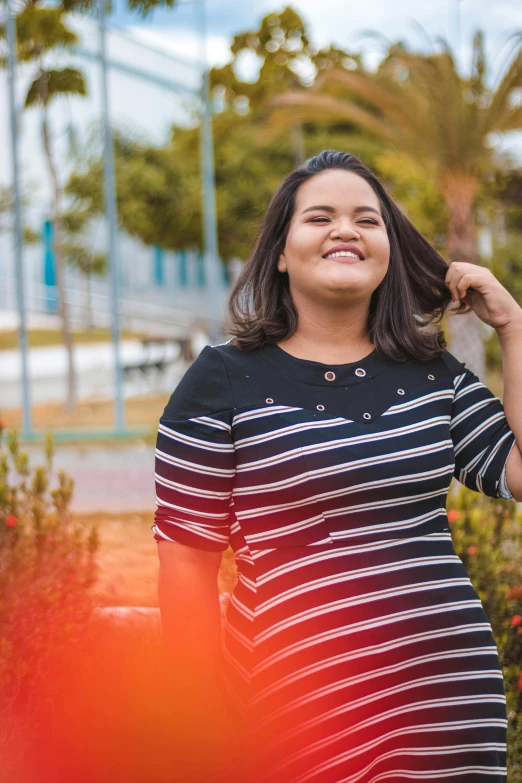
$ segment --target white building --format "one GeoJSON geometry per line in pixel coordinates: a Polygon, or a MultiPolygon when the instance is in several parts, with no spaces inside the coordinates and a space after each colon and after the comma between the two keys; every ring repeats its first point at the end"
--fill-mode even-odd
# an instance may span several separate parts
{"type": "MultiPolygon", "coordinates": [[[[148,46],[121,30],[108,26],[107,47],[110,70],[109,83],[110,117],[112,126],[154,143],[167,141],[171,124],[192,124],[199,110],[199,92],[201,69],[198,60],[176,57],[148,46]]],[[[54,259],[52,248],[52,235],[50,187],[42,145],[40,112],[38,108],[20,111],[19,150],[23,195],[28,200],[24,212],[24,223],[40,234],[41,242],[24,247],[24,263],[29,310],[52,312],[56,306],[54,259]]],[[[197,252],[171,253],[156,247],[148,247],[127,235],[119,234],[120,277],[123,298],[202,314],[207,309],[203,258],[197,252]]],[[[74,161],[74,152],[99,125],[101,118],[101,70],[98,58],[99,36],[97,22],[91,18],[68,16],[69,26],[79,35],[79,44],[74,53],[53,53],[50,61],[58,67],[70,66],[78,69],[85,75],[88,97],[57,98],[51,106],[50,113],[53,143],[62,183],[66,181],[74,161]]],[[[11,186],[12,175],[8,104],[7,73],[0,70],[0,186],[11,186]]],[[[0,234],[0,309],[15,309],[15,272],[12,234],[0,234]]],[[[85,281],[79,272],[67,268],[67,281],[77,318],[85,304],[85,281]]],[[[107,249],[106,222],[101,218],[93,227],[89,242],[93,250],[107,249]]],[[[22,106],[31,78],[31,73],[27,66],[18,66],[17,105],[22,106]]],[[[95,308],[107,310],[107,280],[94,280],[95,308]]],[[[224,271],[223,279],[223,299],[228,288],[224,271]]]]}

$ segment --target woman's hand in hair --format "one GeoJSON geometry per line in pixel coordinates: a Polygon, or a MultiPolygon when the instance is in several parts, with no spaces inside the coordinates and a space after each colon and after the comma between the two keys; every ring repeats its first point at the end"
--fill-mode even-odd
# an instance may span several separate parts
{"type": "Polygon", "coordinates": [[[513,297],[495,277],[488,268],[465,262],[453,262],[449,266],[445,279],[445,283],[451,291],[453,301],[461,301],[469,307],[462,312],[473,311],[483,322],[496,329],[506,329],[514,325],[522,326],[522,309],[513,297]]]}

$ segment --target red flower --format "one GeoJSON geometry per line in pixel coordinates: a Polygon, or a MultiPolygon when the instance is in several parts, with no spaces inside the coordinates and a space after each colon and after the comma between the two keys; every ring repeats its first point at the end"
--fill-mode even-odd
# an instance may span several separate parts
{"type": "Polygon", "coordinates": [[[475,555],[479,553],[479,549],[477,546],[473,545],[467,548],[467,554],[471,555],[475,555]]]}
{"type": "Polygon", "coordinates": [[[452,509],[448,511],[447,515],[449,523],[453,523],[459,520],[461,516],[461,512],[457,510],[453,509],[452,509]]]}
{"type": "Polygon", "coordinates": [[[517,599],[522,597],[522,586],[515,586],[515,587],[509,590],[506,595],[506,599],[511,601],[512,600],[517,600],[517,599]]]}
{"type": "Polygon", "coordinates": [[[522,616],[517,614],[511,618],[510,626],[513,627],[520,625],[522,621],[522,616]]]}
{"type": "Polygon", "coordinates": [[[54,541],[54,538],[51,536],[47,536],[47,539],[46,537],[47,542],[51,542],[50,543],[54,541]]]}
{"type": "Polygon", "coordinates": [[[518,684],[518,688],[521,692],[522,690],[522,672],[519,677],[518,684]]]}
{"type": "Polygon", "coordinates": [[[12,514],[11,514],[7,517],[6,522],[6,527],[11,528],[15,527],[18,523],[18,519],[12,514]]]}

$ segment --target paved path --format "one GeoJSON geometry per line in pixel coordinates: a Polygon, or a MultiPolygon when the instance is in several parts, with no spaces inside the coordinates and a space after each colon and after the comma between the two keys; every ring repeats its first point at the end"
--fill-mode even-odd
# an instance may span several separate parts
{"type": "MultiPolygon", "coordinates": [[[[56,449],[54,469],[63,468],[75,479],[75,488],[73,496],[72,510],[79,512],[92,512],[101,511],[116,512],[131,511],[138,512],[155,510],[154,465],[154,448],[145,444],[129,444],[112,448],[84,447],[80,448],[61,446],[56,449]]],[[[30,454],[31,464],[44,463],[43,451],[37,446],[30,446],[25,448],[30,454]]]]}
{"type": "MultiPolygon", "coordinates": [[[[152,345],[146,350],[139,340],[122,340],[121,345],[121,360],[123,365],[134,368],[125,380],[124,389],[126,397],[169,390],[176,384],[185,367],[179,359],[179,352],[174,345],[152,345]],[[160,371],[153,368],[145,375],[136,367],[146,359],[156,361],[165,360],[165,369],[160,371]]],[[[76,345],[74,351],[74,361],[77,374],[78,397],[81,401],[112,398],[113,390],[113,375],[114,357],[112,344],[100,342],[76,345]]],[[[32,403],[36,405],[52,402],[60,402],[65,399],[67,357],[62,345],[43,348],[34,348],[29,351],[30,390],[32,403]]],[[[0,406],[7,409],[18,407],[21,399],[21,359],[18,350],[0,351],[0,406]]]]}

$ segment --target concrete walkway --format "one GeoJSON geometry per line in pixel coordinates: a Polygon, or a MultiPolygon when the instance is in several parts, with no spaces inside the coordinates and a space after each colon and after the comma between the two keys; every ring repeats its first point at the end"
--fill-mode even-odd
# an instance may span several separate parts
{"type": "MultiPolygon", "coordinates": [[[[125,396],[132,396],[152,391],[161,392],[173,387],[179,378],[182,363],[179,359],[179,352],[174,345],[151,345],[147,351],[139,340],[123,340],[120,345],[122,366],[135,367],[148,358],[152,361],[166,361],[165,370],[149,372],[146,377],[138,368],[125,381],[125,396]]],[[[113,347],[109,342],[77,344],[74,348],[74,362],[77,374],[79,397],[80,401],[111,398],[113,393],[114,361],[113,347]]],[[[67,355],[62,345],[34,348],[29,351],[29,370],[31,381],[31,397],[33,405],[64,401],[66,391],[67,355]]],[[[0,351],[0,407],[8,409],[18,407],[22,396],[21,381],[21,358],[18,350],[0,351]]]]}
{"type": "MultiPolygon", "coordinates": [[[[78,512],[132,512],[155,511],[154,462],[154,448],[148,445],[139,443],[122,445],[112,448],[84,447],[80,448],[63,446],[57,447],[54,462],[55,469],[62,468],[75,479],[75,485],[71,510],[78,512]]],[[[29,453],[32,465],[41,464],[45,461],[43,452],[40,446],[32,445],[24,449],[29,453]]]]}

